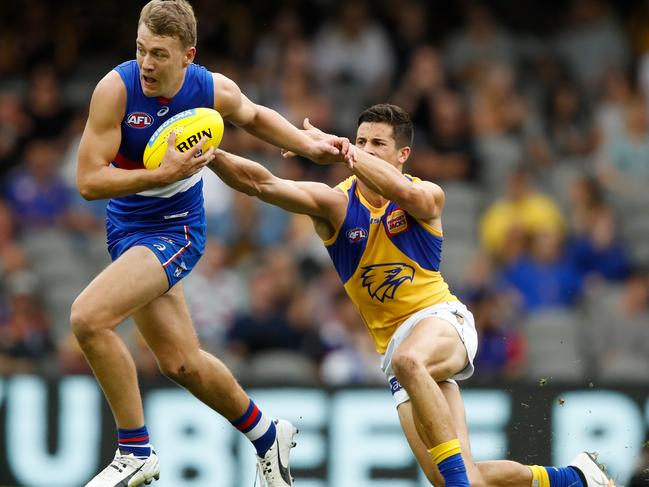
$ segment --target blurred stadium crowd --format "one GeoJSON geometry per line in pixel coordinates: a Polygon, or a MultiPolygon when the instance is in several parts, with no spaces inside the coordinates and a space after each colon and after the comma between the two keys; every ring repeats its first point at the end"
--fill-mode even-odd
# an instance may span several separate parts
{"type": "MultiPolygon", "coordinates": [[[[250,98],[275,109],[299,126],[305,116],[322,129],[353,138],[358,113],[372,103],[390,101],[410,111],[416,126],[414,151],[406,171],[441,184],[447,195],[444,223],[446,241],[442,269],[453,290],[475,313],[481,339],[474,382],[531,380],[646,381],[649,371],[649,3],[590,0],[493,2],[314,0],[285,2],[194,0],[200,29],[197,62],[235,79],[250,98]]],[[[34,371],[53,376],[90,372],[68,328],[69,306],[79,292],[108,261],[103,223],[104,202],[83,202],[75,188],[76,150],[92,89],[101,76],[122,60],[133,58],[137,15],[144,2],[4,0],[0,8],[0,374],[34,371]]],[[[205,195],[210,237],[205,256],[184,284],[202,345],[224,359],[242,381],[291,381],[339,384],[380,382],[378,358],[307,217],[291,215],[228,189],[214,176],[206,173],[205,195]]],[[[321,180],[333,185],[349,175],[345,167],[318,166],[301,159],[281,159],[279,151],[230,126],[222,144],[228,150],[261,161],[283,178],[321,180]]],[[[143,375],[158,375],[153,359],[131,324],[121,327],[143,375]]]]}

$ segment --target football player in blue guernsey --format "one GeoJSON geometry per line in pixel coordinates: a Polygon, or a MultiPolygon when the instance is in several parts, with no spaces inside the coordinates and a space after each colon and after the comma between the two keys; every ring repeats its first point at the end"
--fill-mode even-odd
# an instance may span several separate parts
{"type": "MultiPolygon", "coordinates": [[[[290,211],[310,215],[316,231],[324,243],[347,293],[356,306],[381,356],[381,365],[396,401],[399,420],[411,449],[430,482],[437,486],[568,487],[602,487],[611,482],[589,454],[581,452],[568,467],[527,466],[509,461],[474,462],[471,455],[463,403],[457,381],[471,377],[478,340],[472,314],[450,291],[440,272],[443,238],[441,217],[444,205],[444,192],[439,186],[401,173],[411,151],[413,128],[409,115],[397,106],[382,104],[370,107],[359,116],[355,145],[343,148],[344,161],[354,174],[334,188],[318,182],[300,182],[277,178],[258,163],[218,150],[209,166],[225,183],[238,190],[290,211]]],[[[318,140],[328,136],[305,122],[305,131],[318,140]]]]}
{"type": "Polygon", "coordinates": [[[213,148],[200,154],[204,139],[184,154],[174,149],[173,135],[159,169],[145,170],[142,160],[145,145],[156,128],[177,113],[197,106],[217,109],[225,119],[272,144],[324,162],[337,156],[346,140],[316,141],[272,110],[252,103],[232,80],[192,63],[196,52],[196,20],[191,5],[184,0],[154,0],[143,6],[137,28],[136,59],[121,64],[109,72],[97,85],[91,99],[88,120],[79,146],[77,182],[80,193],[88,200],[110,199],[107,208],[107,243],[113,262],[82,291],[71,307],[71,327],[113,412],[118,431],[118,447],[113,461],[86,485],[94,487],[136,486],[159,478],[158,459],[149,441],[133,358],[114,329],[130,315],[154,354],[162,372],[227,419],[251,441],[257,451],[258,472],[268,487],[292,486],[288,457],[296,429],[288,421],[271,419],[246,394],[223,363],[201,349],[185,302],[181,279],[189,273],[204,251],[205,231],[201,170],[214,156],[213,148]]]}

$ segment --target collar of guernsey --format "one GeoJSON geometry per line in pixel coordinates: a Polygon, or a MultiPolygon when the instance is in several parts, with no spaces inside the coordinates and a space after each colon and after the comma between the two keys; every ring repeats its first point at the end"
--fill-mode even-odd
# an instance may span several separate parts
{"type": "MultiPolygon", "coordinates": [[[[348,196],[348,205],[345,219],[334,235],[324,243],[347,293],[358,309],[379,353],[384,353],[392,336],[400,324],[413,314],[422,309],[439,303],[458,300],[450,291],[440,272],[443,235],[427,224],[412,217],[394,203],[389,202],[381,208],[375,208],[368,203],[359,191],[356,177],[352,176],[337,186],[348,196]]],[[[417,178],[403,175],[416,184],[421,181],[417,178]]]]}
{"type": "MultiPolygon", "coordinates": [[[[127,96],[125,114],[121,124],[121,143],[113,165],[122,169],[142,169],[144,148],[150,137],[160,125],[173,116],[188,109],[200,107],[214,108],[214,87],[212,73],[205,68],[196,64],[190,64],[186,70],[184,82],[178,93],[171,99],[160,97],[146,97],[142,91],[139,68],[135,60],[130,60],[115,67],[125,85],[127,96]]],[[[107,216],[112,223],[126,230],[135,230],[170,223],[181,225],[195,223],[204,217],[202,189],[202,178],[200,173],[191,177],[166,186],[123,197],[110,199],[107,208],[107,216]]]]}

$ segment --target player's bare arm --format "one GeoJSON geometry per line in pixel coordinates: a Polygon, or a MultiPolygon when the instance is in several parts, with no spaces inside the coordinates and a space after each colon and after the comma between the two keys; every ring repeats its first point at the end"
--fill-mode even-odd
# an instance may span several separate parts
{"type": "Polygon", "coordinates": [[[221,74],[214,73],[215,109],[220,112],[225,119],[244,129],[250,133],[280,148],[285,149],[309,158],[320,163],[333,162],[339,160],[341,151],[348,143],[347,139],[336,137],[325,140],[315,140],[294,126],[278,113],[270,108],[255,104],[246,97],[234,82],[221,74]]]}
{"type": "Polygon", "coordinates": [[[209,166],[225,183],[234,189],[255,197],[291,212],[308,215],[313,219],[317,231],[323,239],[329,239],[342,222],[344,218],[347,206],[347,198],[345,194],[322,183],[296,181],[279,178],[259,163],[226,152],[218,149],[215,154],[215,159],[209,166]]]}
{"type": "Polygon", "coordinates": [[[440,218],[444,203],[444,194],[442,188],[432,182],[424,181],[414,182],[404,177],[399,169],[362,149],[368,142],[361,138],[356,140],[356,146],[352,146],[350,150],[353,163],[349,165],[354,174],[373,191],[387,199],[396,203],[413,217],[426,221],[440,218]]]}
{"type": "Polygon", "coordinates": [[[128,170],[119,169],[111,165],[118,151],[121,140],[121,125],[126,105],[126,90],[118,73],[112,70],[98,83],[91,100],[88,120],[81,139],[78,154],[77,185],[82,196],[89,200],[111,198],[133,194],[149,189],[162,186],[189,177],[204,167],[213,158],[213,151],[208,151],[199,157],[194,157],[205,142],[205,139],[184,154],[173,149],[174,136],[170,138],[169,147],[159,168],[152,171],[144,169],[128,170]]]}

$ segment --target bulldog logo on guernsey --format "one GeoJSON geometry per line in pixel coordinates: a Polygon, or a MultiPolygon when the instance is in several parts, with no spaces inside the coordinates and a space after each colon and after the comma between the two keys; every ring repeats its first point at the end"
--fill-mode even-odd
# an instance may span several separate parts
{"type": "Polygon", "coordinates": [[[147,113],[143,112],[133,112],[128,115],[126,119],[126,123],[131,127],[138,129],[142,129],[150,126],[153,122],[153,117],[147,113]]]}
{"type": "Polygon", "coordinates": [[[405,212],[401,209],[396,209],[387,216],[386,220],[387,230],[390,235],[395,235],[407,230],[408,226],[407,216],[405,212]]]}

